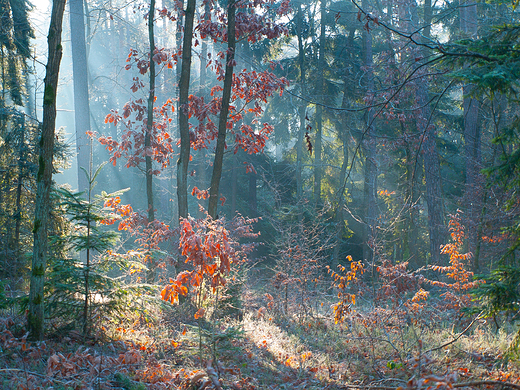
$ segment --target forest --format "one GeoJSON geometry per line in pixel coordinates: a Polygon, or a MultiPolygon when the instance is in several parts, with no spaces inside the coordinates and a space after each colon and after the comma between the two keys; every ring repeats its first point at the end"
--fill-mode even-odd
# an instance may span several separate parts
{"type": "Polygon", "coordinates": [[[323,389],[520,389],[520,101],[520,19],[517,0],[106,0],[0,0],[0,389],[250,390],[323,389]]]}

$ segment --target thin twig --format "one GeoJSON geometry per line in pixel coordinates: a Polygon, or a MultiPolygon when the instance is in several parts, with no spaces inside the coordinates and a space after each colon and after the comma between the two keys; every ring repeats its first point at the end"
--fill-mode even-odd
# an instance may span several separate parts
{"type": "Polygon", "coordinates": [[[445,347],[454,343],[455,342],[470,329],[475,322],[479,319],[482,314],[482,312],[481,311],[474,319],[459,335],[450,341],[447,342],[437,347],[431,349],[425,352],[425,354],[434,351],[441,349],[445,347]]]}

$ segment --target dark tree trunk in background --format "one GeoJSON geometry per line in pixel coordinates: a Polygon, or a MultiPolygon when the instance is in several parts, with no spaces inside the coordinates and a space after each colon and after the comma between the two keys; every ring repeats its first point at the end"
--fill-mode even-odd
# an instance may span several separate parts
{"type": "Polygon", "coordinates": [[[223,88],[222,103],[218,126],[218,133],[211,181],[210,186],[210,193],[208,210],[208,214],[215,220],[217,216],[217,208],[219,197],[219,186],[222,173],[223,161],[226,140],[227,128],[227,121],[228,117],[232,86],[233,68],[236,47],[235,26],[235,19],[236,7],[235,2],[231,1],[228,6],[227,17],[228,15],[228,22],[227,31],[228,41],[225,72],[223,88]]]}
{"type": "Polygon", "coordinates": [[[149,91],[147,111],[147,124],[145,136],[145,146],[146,154],[145,158],[146,180],[147,206],[149,223],[153,222],[155,218],[155,214],[153,196],[153,173],[152,159],[149,153],[151,146],[151,136],[154,126],[154,111],[155,89],[155,63],[153,59],[155,48],[154,26],[155,0],[150,0],[150,8],[148,16],[148,34],[150,51],[149,58],[150,62],[149,75],[149,91]]]}
{"type": "Polygon", "coordinates": [[[27,162],[25,142],[25,116],[21,116],[20,131],[21,129],[19,147],[18,166],[17,187],[16,191],[15,216],[14,244],[15,254],[13,265],[12,273],[16,278],[18,275],[18,266],[21,259],[20,258],[21,251],[20,250],[20,234],[22,215],[21,197],[22,197],[23,182],[26,175],[26,168],[27,162]]]}
{"type": "MultiPolygon", "coordinates": [[[[296,145],[296,175],[297,197],[297,202],[302,202],[303,194],[303,180],[302,176],[303,164],[303,142],[306,126],[306,111],[307,105],[305,101],[301,100],[299,110],[299,127],[296,145]]],[[[306,93],[305,82],[306,84],[305,67],[305,55],[303,41],[303,30],[302,26],[303,22],[303,3],[298,4],[297,23],[298,57],[298,62],[300,70],[300,92],[304,97],[306,93]]],[[[299,207],[298,218],[300,223],[302,221],[303,217],[302,207],[299,207]]]]}
{"type": "Polygon", "coordinates": [[[33,230],[34,240],[29,299],[28,328],[32,339],[42,340],[44,335],[44,289],[45,273],[47,262],[47,232],[50,209],[50,194],[52,182],[56,111],[56,99],[58,84],[58,77],[62,53],[61,38],[63,17],[66,0],[54,0],[52,10],[48,38],[48,58],[44,83],[43,112],[43,120],[41,136],[39,144],[39,163],[37,177],[37,188],[35,208],[34,226],[33,230]]]}
{"type": "Polygon", "coordinates": [[[179,102],[178,111],[180,138],[181,142],[180,147],[180,153],[177,168],[177,188],[179,217],[188,217],[188,204],[187,177],[190,154],[190,140],[188,116],[184,113],[183,106],[188,103],[192,56],[191,52],[192,46],[193,30],[196,2],[195,0],[188,0],[185,12],[185,21],[183,41],[181,71],[179,85],[179,102]]]}
{"type": "MultiPolygon", "coordinates": [[[[207,92],[207,69],[208,57],[207,59],[208,51],[208,38],[201,40],[200,70],[199,95],[206,99],[208,95],[207,92]]],[[[198,187],[203,190],[207,189],[206,149],[202,148],[198,152],[198,160],[197,179],[198,187]]],[[[211,17],[210,8],[210,2],[204,2],[204,19],[208,21],[211,17]]],[[[200,198],[199,202],[207,211],[207,201],[200,198]]],[[[199,207],[197,211],[199,219],[204,217],[204,216],[199,207]]]]}
{"type": "MultiPolygon", "coordinates": [[[[321,208],[321,184],[323,171],[322,164],[322,146],[323,106],[319,104],[316,108],[316,136],[314,148],[315,157],[314,178],[314,199],[316,207],[321,208]]],[[[320,28],[319,53],[317,73],[318,81],[317,85],[318,99],[318,103],[323,103],[324,101],[325,86],[324,81],[325,58],[326,8],[326,0],[321,0],[320,5],[320,28]]]]}
{"type": "Polygon", "coordinates": [[[85,35],[85,14],[82,0],[69,0],[70,15],[71,45],[73,69],[74,111],[74,119],[76,140],[78,191],[83,192],[88,190],[88,180],[81,167],[89,171],[90,161],[91,139],[86,134],[90,129],[89,91],[88,82],[88,68],[85,35]]]}
{"type": "MultiPolygon", "coordinates": [[[[430,243],[431,260],[434,265],[441,265],[441,260],[440,249],[441,245],[446,244],[446,231],[444,217],[444,204],[443,197],[439,155],[437,147],[435,127],[432,122],[432,110],[428,103],[429,99],[429,85],[427,77],[422,77],[415,82],[416,98],[418,110],[416,119],[418,132],[423,134],[422,142],[423,152],[424,172],[426,184],[426,198],[428,206],[428,224],[430,243]]],[[[417,6],[413,0],[409,5],[409,13],[412,18],[411,28],[414,29],[418,26],[417,6]]],[[[416,57],[423,57],[427,58],[428,53],[425,48],[421,48],[417,47],[412,54],[416,57]]],[[[424,9],[424,16],[430,18],[423,21],[424,26],[431,24],[431,10],[424,9]]],[[[417,75],[425,75],[428,71],[427,67],[424,67],[418,71],[417,75]]],[[[431,1],[424,6],[431,6],[431,1]]],[[[425,31],[429,34],[429,28],[425,31]]],[[[425,36],[426,40],[430,36],[425,36]]]]}
{"type": "MultiPolygon", "coordinates": [[[[478,228],[482,206],[483,179],[480,170],[482,169],[481,162],[481,144],[480,139],[479,116],[480,104],[478,100],[471,97],[473,87],[467,84],[463,86],[463,93],[464,97],[463,104],[464,132],[464,145],[466,169],[466,176],[464,202],[463,209],[465,213],[464,220],[466,224],[466,229],[468,237],[468,247],[467,251],[474,255],[477,250],[478,232],[478,228]]],[[[476,39],[478,35],[477,6],[476,2],[461,0],[459,9],[460,25],[463,35],[467,38],[476,39]]],[[[478,256],[473,256],[473,268],[474,272],[479,272],[478,256]]]]}
{"type": "MultiPolygon", "coordinates": [[[[155,63],[153,59],[155,48],[154,26],[155,0],[151,0],[148,19],[149,57],[150,64],[149,71],[149,94],[147,104],[147,123],[145,137],[145,166],[146,186],[147,202],[148,224],[152,223],[155,219],[155,215],[153,193],[153,168],[152,159],[150,155],[151,141],[151,136],[154,129],[154,111],[155,89],[155,63]]],[[[149,256],[149,262],[148,269],[146,276],[148,283],[153,283],[155,279],[155,271],[156,265],[152,256],[149,256]]]]}
{"type": "MultiPolygon", "coordinates": [[[[336,240],[333,251],[333,260],[331,265],[335,271],[340,259],[340,251],[343,239],[344,229],[345,224],[344,211],[343,209],[345,204],[344,199],[346,174],[348,165],[349,154],[348,149],[348,133],[345,124],[346,120],[343,118],[341,130],[339,129],[342,141],[343,159],[340,171],[339,182],[340,186],[338,195],[338,203],[336,211],[336,240]]],[[[342,116],[345,117],[344,113],[342,116]]]]}
{"type": "Polygon", "coordinates": [[[252,218],[256,218],[258,213],[257,208],[257,173],[253,172],[248,173],[249,181],[249,197],[248,195],[249,203],[249,216],[252,218]]]}
{"type": "MultiPolygon", "coordinates": [[[[377,145],[375,136],[374,121],[374,108],[368,108],[365,121],[366,126],[362,142],[362,146],[365,158],[364,168],[365,172],[363,216],[364,216],[363,253],[363,260],[369,263],[373,262],[374,258],[377,212],[377,199],[376,195],[377,187],[377,145]]],[[[368,97],[367,101],[369,106],[372,104],[372,96],[374,92],[373,60],[372,45],[372,33],[367,29],[363,29],[363,63],[366,70],[365,76],[366,80],[366,93],[368,97]]],[[[367,4],[363,1],[363,7],[367,10],[367,4]]]]}
{"type": "Polygon", "coordinates": [[[237,211],[237,201],[238,179],[238,170],[239,170],[237,158],[235,154],[231,157],[232,170],[231,175],[231,212],[230,219],[234,216],[237,211]]]}

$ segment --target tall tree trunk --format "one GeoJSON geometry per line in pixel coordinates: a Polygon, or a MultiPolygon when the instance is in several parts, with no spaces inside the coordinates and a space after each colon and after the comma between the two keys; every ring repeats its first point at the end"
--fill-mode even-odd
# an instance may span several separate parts
{"type": "Polygon", "coordinates": [[[219,190],[219,186],[222,173],[223,161],[227,130],[227,124],[231,94],[235,52],[236,47],[235,26],[236,3],[232,0],[229,3],[227,12],[228,20],[227,33],[228,41],[225,72],[223,88],[222,103],[218,126],[218,131],[212,175],[210,186],[210,193],[208,210],[208,214],[215,220],[217,216],[217,209],[219,190]]]}
{"type": "Polygon", "coordinates": [[[15,216],[15,222],[14,243],[15,255],[13,265],[12,275],[16,277],[18,276],[18,266],[20,259],[20,234],[22,215],[21,198],[22,194],[23,182],[26,172],[25,166],[27,162],[26,160],[25,133],[25,116],[21,115],[20,132],[19,153],[18,160],[18,171],[16,195],[16,200],[15,207],[16,211],[15,216]]]}
{"type": "MultiPolygon", "coordinates": [[[[296,158],[297,162],[296,173],[297,201],[301,203],[303,196],[303,180],[302,176],[303,164],[303,139],[306,127],[306,111],[307,105],[305,101],[301,100],[299,110],[299,127],[296,145],[296,158]]],[[[305,83],[306,83],[305,70],[305,49],[303,43],[303,5],[301,2],[298,7],[296,29],[297,27],[298,53],[298,60],[300,71],[300,93],[304,96],[306,92],[305,83]]],[[[298,218],[299,222],[302,222],[303,216],[303,211],[301,207],[299,207],[298,218]]]]}
{"type": "MultiPolygon", "coordinates": [[[[475,254],[477,250],[478,230],[479,221],[482,210],[482,189],[483,181],[480,174],[481,166],[481,154],[480,131],[478,118],[480,106],[479,100],[470,97],[473,87],[474,86],[466,84],[463,89],[464,147],[465,152],[466,174],[464,204],[466,228],[468,236],[468,252],[475,254]]],[[[460,27],[466,38],[477,39],[478,30],[477,11],[477,4],[473,1],[460,0],[459,14],[460,20],[460,27]]],[[[473,256],[473,268],[474,272],[479,272],[478,256],[473,256]]]]}
{"type": "Polygon", "coordinates": [[[177,188],[179,217],[188,217],[187,178],[188,166],[190,155],[190,141],[188,115],[184,112],[183,106],[188,103],[191,70],[193,27],[196,3],[196,0],[188,0],[185,12],[185,21],[183,41],[181,71],[179,85],[179,107],[178,111],[180,138],[181,142],[180,147],[180,153],[177,168],[177,188]]]}
{"type": "MultiPolygon", "coordinates": [[[[206,99],[208,95],[206,90],[208,86],[206,85],[207,81],[207,70],[208,38],[202,39],[201,46],[199,90],[198,94],[206,99]]],[[[198,168],[197,172],[198,186],[203,190],[207,189],[206,158],[206,148],[201,148],[198,152],[198,168]]],[[[204,19],[208,21],[211,17],[210,4],[207,0],[204,4],[204,19]]],[[[204,199],[198,200],[206,210],[207,208],[207,203],[204,199]]],[[[205,217],[203,212],[199,207],[198,214],[199,219],[205,217]]]]}
{"type": "Polygon", "coordinates": [[[252,218],[256,218],[258,213],[257,210],[257,175],[258,174],[253,171],[248,174],[249,180],[249,194],[248,198],[249,202],[249,216],[252,218]]]}
{"type": "MultiPolygon", "coordinates": [[[[377,148],[374,125],[374,109],[369,107],[366,114],[366,127],[362,143],[365,159],[364,205],[363,213],[364,217],[363,258],[368,264],[373,263],[374,257],[374,244],[377,214],[377,200],[376,196],[377,186],[377,148]]],[[[366,70],[365,76],[367,80],[366,87],[367,100],[369,106],[372,104],[374,89],[373,62],[372,43],[372,35],[369,29],[363,29],[363,63],[366,70]]],[[[363,3],[363,7],[366,9],[367,4],[363,3]]]]}
{"type": "Polygon", "coordinates": [[[44,289],[45,273],[47,262],[47,232],[50,208],[50,194],[52,181],[54,141],[55,137],[56,103],[59,70],[62,53],[61,39],[63,16],[66,0],[54,0],[52,10],[48,38],[48,58],[44,83],[43,112],[43,120],[41,136],[39,144],[39,166],[37,176],[37,187],[34,224],[33,232],[34,240],[29,299],[28,328],[32,339],[42,340],[44,335],[44,289]]]}
{"type": "MultiPolygon", "coordinates": [[[[430,250],[432,263],[436,265],[441,265],[440,246],[446,243],[446,233],[444,217],[444,207],[439,154],[437,148],[435,126],[431,123],[432,113],[429,103],[429,84],[426,75],[415,82],[416,97],[418,109],[418,114],[416,119],[418,131],[423,134],[423,147],[424,151],[423,155],[425,182],[426,180],[426,198],[428,206],[428,224],[430,243],[430,250]]],[[[410,4],[410,14],[412,18],[412,29],[416,29],[419,24],[417,12],[417,7],[414,0],[410,4]]],[[[429,53],[425,47],[421,48],[417,47],[412,55],[416,57],[422,57],[427,58],[429,53]]],[[[430,18],[423,21],[424,26],[431,24],[431,10],[424,9],[424,16],[430,18]]],[[[418,73],[418,75],[425,75],[428,69],[424,66],[418,73]]],[[[431,6],[431,2],[426,2],[425,6],[431,6]]],[[[428,40],[430,37],[425,35],[423,39],[428,40]]],[[[429,33],[429,29],[425,31],[429,33]]]]}
{"type": "Polygon", "coordinates": [[[153,172],[152,159],[150,155],[151,141],[151,136],[154,126],[154,111],[155,89],[155,62],[153,59],[155,48],[154,26],[155,0],[150,0],[150,8],[148,16],[148,34],[150,51],[149,56],[150,65],[149,70],[149,92],[147,110],[147,124],[145,136],[145,149],[146,153],[145,158],[146,180],[147,205],[148,209],[148,222],[151,223],[155,218],[153,196],[153,172]]]}
{"type": "MultiPolygon", "coordinates": [[[[145,138],[145,168],[146,186],[147,202],[148,224],[152,223],[155,219],[155,215],[153,193],[153,168],[150,147],[151,149],[151,136],[154,129],[154,112],[155,90],[155,62],[153,58],[155,49],[154,24],[155,4],[155,0],[150,0],[150,7],[148,17],[149,56],[149,94],[147,104],[147,118],[145,138]]],[[[148,256],[149,260],[149,265],[146,277],[148,283],[153,283],[155,279],[155,270],[156,266],[152,256],[148,256]]]]}
{"type": "Polygon", "coordinates": [[[88,170],[90,162],[90,150],[91,138],[86,135],[86,132],[90,130],[89,90],[88,85],[88,67],[86,50],[85,31],[85,16],[83,4],[83,0],[69,0],[70,15],[71,45],[73,69],[74,110],[77,162],[78,191],[83,192],[88,190],[88,180],[81,168],[88,170]]]}
{"type": "MultiPolygon", "coordinates": [[[[342,191],[338,195],[338,202],[336,214],[336,240],[333,251],[333,260],[331,265],[334,270],[339,263],[339,256],[343,238],[345,221],[343,209],[344,207],[344,196],[345,188],[344,184],[346,179],[346,175],[348,164],[349,155],[348,150],[348,138],[344,119],[341,124],[344,126],[340,129],[341,133],[343,156],[343,160],[340,172],[339,182],[340,186],[339,190],[342,191]]],[[[342,116],[345,117],[344,113],[342,116]]]]}
{"type": "MultiPolygon", "coordinates": [[[[314,198],[315,204],[318,208],[321,207],[321,185],[323,168],[322,170],[322,146],[323,106],[320,104],[316,106],[316,138],[314,147],[315,153],[314,184],[314,198]]],[[[326,6],[326,0],[321,0],[320,5],[320,36],[319,53],[317,73],[318,75],[318,84],[317,88],[318,94],[318,102],[323,104],[324,100],[325,88],[324,78],[325,58],[326,6]]]]}
{"type": "Polygon", "coordinates": [[[237,206],[238,174],[239,169],[238,164],[237,157],[234,153],[231,159],[232,168],[231,177],[231,213],[229,217],[233,219],[233,217],[237,211],[237,206]]]}

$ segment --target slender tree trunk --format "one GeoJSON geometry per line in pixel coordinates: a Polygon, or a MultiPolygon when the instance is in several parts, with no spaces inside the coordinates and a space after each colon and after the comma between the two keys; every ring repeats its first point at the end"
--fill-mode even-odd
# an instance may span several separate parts
{"type": "MultiPolygon", "coordinates": [[[[441,265],[440,246],[446,243],[446,231],[444,217],[444,207],[439,155],[437,147],[435,127],[431,121],[432,115],[431,107],[428,103],[429,99],[429,85],[427,77],[422,77],[415,83],[416,97],[418,109],[417,119],[416,119],[418,131],[423,134],[423,152],[424,171],[426,186],[426,198],[428,206],[428,224],[430,243],[430,251],[433,265],[441,265]]],[[[414,0],[410,5],[410,13],[412,17],[412,29],[415,29],[419,25],[417,12],[417,7],[414,0]]],[[[425,57],[429,54],[425,48],[416,48],[416,52],[415,57],[425,57]]],[[[428,69],[424,67],[419,71],[418,75],[425,75],[428,69]]],[[[431,18],[431,10],[425,10],[424,15],[431,18]]],[[[431,19],[422,21],[426,25],[430,25],[431,19]]],[[[429,35],[423,38],[428,39],[429,35]]],[[[424,6],[428,6],[427,2],[424,6]]]]}
{"type": "Polygon", "coordinates": [[[154,111],[155,89],[155,62],[153,59],[155,48],[154,26],[155,0],[150,0],[150,8],[148,16],[148,34],[150,50],[149,58],[150,62],[149,72],[149,93],[147,111],[147,124],[145,138],[145,146],[146,154],[145,158],[146,178],[147,205],[148,213],[148,222],[150,223],[154,221],[155,217],[153,195],[153,172],[152,159],[150,155],[151,141],[151,136],[154,126],[154,111]]]}
{"type": "MultiPolygon", "coordinates": [[[[366,115],[366,127],[362,145],[365,157],[364,210],[364,233],[363,258],[368,264],[373,263],[374,257],[375,234],[377,214],[377,200],[376,196],[377,186],[377,157],[375,131],[373,124],[374,122],[374,108],[368,108],[366,115]]],[[[363,61],[364,65],[367,70],[365,76],[367,80],[366,87],[366,91],[368,98],[368,105],[372,104],[374,89],[372,42],[372,34],[367,28],[363,32],[363,61]]],[[[365,3],[362,7],[366,7],[365,3]]]]}
{"type": "Polygon", "coordinates": [[[28,328],[32,339],[42,340],[44,335],[44,289],[45,273],[47,262],[47,232],[50,208],[50,194],[52,182],[52,169],[55,133],[56,107],[56,100],[59,70],[62,53],[61,39],[63,16],[66,0],[54,0],[52,10],[48,38],[48,58],[44,83],[43,111],[43,120],[41,136],[39,144],[39,166],[37,176],[37,187],[34,224],[33,230],[34,240],[29,299],[28,328]]]}
{"type": "Polygon", "coordinates": [[[222,104],[220,114],[218,126],[218,133],[210,189],[208,213],[215,220],[217,216],[217,209],[219,190],[219,186],[222,173],[223,161],[227,130],[227,122],[231,95],[236,43],[235,30],[235,23],[236,3],[231,0],[228,6],[228,23],[227,30],[228,42],[222,100],[222,104]]]}
{"type": "MultiPolygon", "coordinates": [[[[481,166],[481,150],[479,121],[478,119],[480,107],[480,102],[470,96],[474,87],[467,84],[463,86],[463,93],[464,142],[466,170],[466,175],[464,205],[465,214],[464,219],[466,223],[466,231],[468,235],[468,247],[467,251],[476,254],[478,243],[478,228],[480,216],[482,212],[482,192],[483,181],[480,174],[481,166]]],[[[477,2],[461,0],[459,9],[460,25],[462,31],[465,36],[476,40],[478,33],[477,8],[477,2]]],[[[478,257],[473,255],[473,268],[475,272],[479,271],[478,257]]]]}
{"type": "Polygon", "coordinates": [[[16,277],[18,273],[18,267],[20,260],[20,232],[22,216],[21,199],[23,185],[23,181],[25,177],[25,170],[26,158],[25,154],[26,150],[25,145],[25,116],[21,115],[20,131],[21,129],[20,138],[18,164],[18,171],[16,195],[16,202],[15,207],[16,211],[15,218],[14,246],[15,252],[12,274],[16,277]]]}
{"type": "MultiPolygon", "coordinates": [[[[148,17],[149,56],[149,94],[147,104],[147,118],[145,138],[145,169],[146,185],[147,203],[148,223],[151,224],[155,219],[155,215],[153,193],[153,168],[151,154],[151,136],[154,129],[154,112],[155,90],[155,62],[153,58],[155,50],[154,21],[155,7],[155,0],[150,0],[150,7],[148,17]]],[[[153,283],[155,279],[155,270],[156,266],[152,256],[149,256],[149,265],[146,277],[148,283],[153,283]]]]}
{"type": "Polygon", "coordinates": [[[81,168],[88,169],[90,158],[89,156],[91,139],[86,134],[90,129],[89,91],[88,84],[88,68],[85,37],[85,15],[83,5],[83,0],[70,0],[69,4],[70,12],[71,45],[73,69],[74,110],[77,162],[78,191],[82,192],[87,191],[88,187],[87,178],[81,168]]]}
{"type": "Polygon", "coordinates": [[[340,129],[341,133],[343,156],[343,160],[340,172],[339,180],[341,193],[338,194],[338,202],[336,214],[336,240],[333,252],[333,262],[331,265],[334,270],[339,263],[339,256],[343,238],[344,228],[345,222],[343,210],[344,204],[344,194],[345,190],[344,183],[345,183],[349,157],[347,136],[347,132],[345,126],[340,129]]]}
{"type": "MultiPolygon", "coordinates": [[[[206,90],[208,86],[206,85],[207,81],[207,68],[208,40],[207,38],[202,40],[201,47],[200,70],[199,95],[206,99],[208,95],[206,90]]],[[[204,190],[207,189],[206,159],[206,148],[201,148],[198,152],[198,167],[197,176],[199,188],[204,190]]],[[[210,4],[207,0],[204,4],[204,19],[208,21],[211,17],[210,4]]],[[[198,200],[206,210],[207,208],[207,203],[205,199],[198,200]]],[[[198,213],[199,218],[203,218],[205,213],[199,208],[198,213]]]]}
{"type": "Polygon", "coordinates": [[[188,0],[185,12],[185,21],[183,42],[181,71],[179,85],[179,107],[178,111],[180,138],[181,142],[179,159],[177,165],[177,188],[179,217],[187,218],[188,214],[187,172],[190,155],[190,141],[188,115],[184,112],[183,106],[188,103],[191,70],[193,27],[196,4],[196,0],[188,0]]]}
{"type": "Polygon", "coordinates": [[[249,213],[251,218],[256,218],[258,213],[257,210],[257,175],[255,172],[251,172],[248,174],[249,178],[249,197],[248,195],[249,203],[249,213]]]}
{"type": "MultiPolygon", "coordinates": [[[[321,207],[321,185],[323,168],[322,170],[322,147],[323,105],[317,105],[316,110],[316,138],[314,147],[315,153],[314,184],[314,200],[317,207],[321,207]]],[[[318,67],[317,71],[318,75],[318,103],[324,103],[325,86],[324,79],[325,57],[325,43],[326,0],[321,0],[320,5],[320,13],[321,17],[320,26],[320,37],[319,52],[318,67]]]]}
{"type": "Polygon", "coordinates": [[[238,181],[238,163],[236,155],[233,155],[231,159],[232,168],[231,177],[231,213],[230,218],[234,218],[233,217],[237,211],[237,203],[238,181]]]}
{"type": "MultiPolygon", "coordinates": [[[[302,100],[300,103],[301,105],[299,109],[299,125],[298,136],[296,144],[296,158],[297,162],[296,173],[297,201],[301,203],[303,196],[303,180],[302,176],[303,164],[303,139],[306,127],[306,112],[307,104],[302,100]]],[[[305,66],[305,49],[303,43],[303,5],[301,2],[298,7],[297,20],[297,24],[298,56],[298,60],[300,71],[300,93],[304,96],[306,92],[305,83],[306,85],[305,66]]],[[[299,207],[298,218],[299,222],[301,223],[303,219],[303,211],[301,207],[299,207]]]]}

